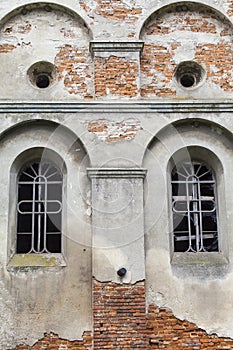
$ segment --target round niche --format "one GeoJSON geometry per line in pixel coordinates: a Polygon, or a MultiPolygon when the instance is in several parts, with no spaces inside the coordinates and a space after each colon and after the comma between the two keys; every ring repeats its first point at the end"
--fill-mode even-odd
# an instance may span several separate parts
{"type": "Polygon", "coordinates": [[[206,73],[203,67],[199,64],[193,61],[184,61],[179,64],[176,68],[174,73],[174,77],[179,86],[183,88],[184,89],[193,89],[198,87],[204,82],[206,75],[206,73]]]}
{"type": "Polygon", "coordinates": [[[56,68],[52,63],[45,61],[41,61],[35,63],[28,69],[27,74],[30,82],[33,86],[38,88],[39,89],[45,89],[49,87],[53,84],[56,79],[56,68]]]}

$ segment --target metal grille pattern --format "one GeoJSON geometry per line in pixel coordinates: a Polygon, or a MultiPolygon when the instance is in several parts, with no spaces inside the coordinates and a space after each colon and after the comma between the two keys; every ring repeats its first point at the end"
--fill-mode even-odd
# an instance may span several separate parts
{"type": "Polygon", "coordinates": [[[19,175],[18,184],[17,220],[17,253],[54,253],[61,252],[61,224],[62,202],[62,175],[55,165],[49,162],[41,162],[43,161],[31,163],[26,169],[23,169],[19,175]]]}
{"type": "Polygon", "coordinates": [[[174,250],[178,252],[203,252],[218,251],[218,227],[216,201],[216,183],[212,171],[203,163],[193,161],[191,162],[185,162],[177,166],[175,166],[172,172],[172,202],[174,250]]]}

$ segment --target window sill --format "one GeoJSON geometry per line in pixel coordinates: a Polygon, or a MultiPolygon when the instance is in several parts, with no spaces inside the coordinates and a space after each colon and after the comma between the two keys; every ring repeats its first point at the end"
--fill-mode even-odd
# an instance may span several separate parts
{"type": "Polygon", "coordinates": [[[64,258],[62,254],[58,253],[52,254],[15,254],[10,260],[7,266],[8,268],[21,267],[65,267],[66,263],[64,258]]]}
{"type": "Polygon", "coordinates": [[[171,260],[171,264],[175,266],[184,266],[189,265],[194,266],[192,265],[205,266],[221,266],[226,265],[229,263],[227,258],[220,252],[210,252],[204,253],[206,252],[199,253],[185,252],[183,253],[174,253],[171,260]]]}

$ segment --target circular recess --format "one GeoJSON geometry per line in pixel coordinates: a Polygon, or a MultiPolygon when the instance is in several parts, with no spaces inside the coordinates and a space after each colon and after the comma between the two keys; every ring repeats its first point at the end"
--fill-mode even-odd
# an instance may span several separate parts
{"type": "Polygon", "coordinates": [[[179,64],[176,69],[174,73],[175,80],[176,80],[180,87],[184,88],[185,89],[190,89],[198,87],[204,80],[206,74],[204,68],[200,65],[197,63],[193,61],[184,61],[179,64]]]}
{"type": "Polygon", "coordinates": [[[45,89],[49,87],[54,83],[56,76],[56,68],[52,63],[45,61],[35,62],[28,70],[27,73],[29,80],[32,84],[34,86],[40,89],[45,89]]]}
{"type": "Polygon", "coordinates": [[[180,84],[184,87],[188,87],[186,88],[194,86],[196,84],[196,80],[194,75],[185,73],[186,74],[183,74],[180,78],[180,84]]]}

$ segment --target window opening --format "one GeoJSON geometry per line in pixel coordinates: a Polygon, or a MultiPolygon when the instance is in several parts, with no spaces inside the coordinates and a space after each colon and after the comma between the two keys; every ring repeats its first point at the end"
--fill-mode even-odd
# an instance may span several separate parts
{"type": "Polygon", "coordinates": [[[174,250],[177,252],[207,252],[218,251],[218,225],[217,218],[216,195],[216,183],[212,171],[203,163],[193,161],[191,162],[185,162],[177,166],[175,166],[172,172],[172,202],[173,224],[173,228],[174,250]]]}
{"type": "Polygon", "coordinates": [[[22,170],[19,175],[18,182],[17,218],[17,237],[16,252],[21,254],[26,253],[61,253],[61,236],[62,192],[62,175],[56,166],[49,162],[41,162],[34,162],[22,170]]]}

